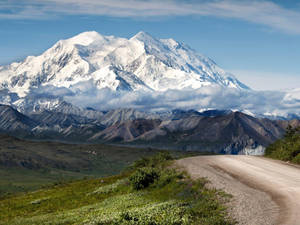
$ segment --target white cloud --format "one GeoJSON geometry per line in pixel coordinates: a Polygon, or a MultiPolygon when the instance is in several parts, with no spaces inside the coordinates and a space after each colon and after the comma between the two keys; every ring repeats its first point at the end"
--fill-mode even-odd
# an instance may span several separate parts
{"type": "Polygon", "coordinates": [[[13,19],[23,19],[34,18],[38,19],[45,18],[51,18],[52,16],[69,15],[101,15],[117,17],[144,17],[167,16],[186,16],[190,15],[207,16],[238,19],[263,25],[281,31],[288,33],[300,34],[300,15],[299,10],[288,9],[281,6],[270,1],[252,1],[248,0],[244,1],[232,0],[197,1],[153,0],[99,0],[7,0],[0,4],[0,18],[13,19]]]}
{"type": "MultiPolygon", "coordinates": [[[[101,110],[106,110],[118,108],[133,108],[143,110],[148,110],[155,111],[177,109],[192,109],[199,110],[211,108],[216,109],[232,109],[251,112],[257,114],[263,114],[267,113],[271,114],[275,114],[279,116],[283,116],[294,113],[295,114],[299,114],[300,102],[300,89],[289,93],[277,91],[241,91],[236,89],[224,88],[217,86],[214,87],[203,87],[199,89],[170,90],[163,92],[148,92],[144,91],[126,92],[116,92],[109,89],[103,89],[99,90],[95,88],[82,92],[78,92],[74,95],[65,96],[65,100],[81,107],[92,107],[101,110]]],[[[85,85],[89,88],[89,83],[85,85]]],[[[81,87],[85,86],[81,83],[81,87]]]]}
{"type": "MultiPolygon", "coordinates": [[[[291,90],[287,92],[281,91],[256,91],[248,90],[244,91],[232,88],[226,88],[218,86],[210,86],[197,89],[170,90],[162,92],[140,91],[129,92],[123,91],[113,91],[107,88],[102,89],[98,89],[93,85],[91,81],[81,83],[71,89],[61,87],[47,86],[43,86],[37,89],[32,89],[28,97],[29,99],[52,98],[62,98],[66,101],[80,107],[90,107],[104,111],[119,108],[131,108],[148,111],[168,111],[174,109],[180,109],[187,110],[192,109],[201,111],[207,109],[214,109],[225,110],[227,109],[236,110],[257,115],[266,115],[287,116],[290,114],[295,114],[299,116],[300,102],[300,89],[291,90]]],[[[8,95],[5,90],[0,93],[0,100],[5,103],[8,95]]],[[[17,96],[12,93],[10,96],[9,104],[17,100],[17,96]]]]}

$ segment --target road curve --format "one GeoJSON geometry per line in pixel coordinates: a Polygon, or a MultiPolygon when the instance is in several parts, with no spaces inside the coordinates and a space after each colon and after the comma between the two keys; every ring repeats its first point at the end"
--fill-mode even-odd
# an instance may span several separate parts
{"type": "Polygon", "coordinates": [[[228,193],[232,194],[233,198],[230,204],[231,214],[237,220],[239,224],[252,225],[300,225],[300,167],[286,163],[261,157],[251,156],[242,156],[224,155],[222,156],[201,156],[182,159],[177,161],[177,165],[186,169],[192,178],[207,177],[210,182],[210,186],[223,189],[228,193]]]}

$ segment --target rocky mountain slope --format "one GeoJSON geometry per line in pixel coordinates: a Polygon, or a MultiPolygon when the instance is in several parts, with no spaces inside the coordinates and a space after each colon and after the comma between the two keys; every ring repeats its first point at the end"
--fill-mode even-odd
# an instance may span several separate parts
{"type": "Polygon", "coordinates": [[[36,112],[24,115],[11,107],[2,105],[0,108],[0,131],[20,137],[29,139],[42,140],[55,140],[75,143],[104,143],[117,144],[170,149],[204,151],[230,154],[255,154],[262,153],[265,147],[283,135],[288,124],[290,124],[294,127],[300,125],[300,120],[284,121],[278,121],[266,119],[259,119],[239,112],[219,111],[213,110],[200,113],[195,111],[191,111],[175,110],[167,114],[149,113],[141,112],[131,109],[122,109],[103,112],[104,115],[96,119],[91,119],[75,115],[48,111],[36,112]]]}
{"type": "Polygon", "coordinates": [[[0,104],[0,132],[5,133],[12,133],[16,135],[26,135],[30,133],[32,129],[38,125],[38,123],[33,120],[27,116],[26,116],[9,106],[3,105],[0,104]]]}
{"type": "MultiPolygon", "coordinates": [[[[103,140],[109,142],[113,142],[117,141],[130,144],[153,147],[161,148],[185,150],[191,150],[212,151],[217,153],[234,154],[259,154],[263,153],[265,147],[280,137],[285,133],[285,129],[288,124],[295,126],[300,125],[299,120],[289,121],[274,121],[267,119],[258,119],[248,115],[238,112],[225,113],[223,114],[210,116],[204,115],[191,115],[189,114],[179,119],[175,118],[171,120],[166,120],[156,124],[150,131],[144,130],[144,133],[138,132],[142,129],[135,128],[133,125],[136,121],[120,125],[107,128],[92,137],[91,140],[103,140]]],[[[149,121],[139,121],[139,126],[148,126],[149,121]]]]}

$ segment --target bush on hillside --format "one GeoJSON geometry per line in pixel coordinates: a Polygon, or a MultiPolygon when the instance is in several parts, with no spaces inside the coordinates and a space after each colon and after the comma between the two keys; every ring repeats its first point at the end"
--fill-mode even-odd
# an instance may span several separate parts
{"type": "Polygon", "coordinates": [[[146,168],[141,168],[134,172],[129,178],[130,184],[132,185],[133,189],[138,190],[143,189],[147,187],[159,178],[159,174],[157,170],[153,168],[149,167],[144,167],[146,168]]]}
{"type": "Polygon", "coordinates": [[[299,134],[300,128],[293,128],[290,126],[288,126],[285,134],[283,138],[278,140],[266,148],[265,155],[269,157],[286,161],[292,161],[292,162],[300,164],[300,132],[299,134]]]}
{"type": "Polygon", "coordinates": [[[294,163],[300,164],[300,152],[293,160],[294,163]]]}
{"type": "Polygon", "coordinates": [[[134,169],[146,167],[158,167],[156,166],[164,163],[169,160],[172,160],[173,158],[169,152],[163,151],[151,157],[143,158],[134,162],[130,167],[130,169],[134,169]]]}

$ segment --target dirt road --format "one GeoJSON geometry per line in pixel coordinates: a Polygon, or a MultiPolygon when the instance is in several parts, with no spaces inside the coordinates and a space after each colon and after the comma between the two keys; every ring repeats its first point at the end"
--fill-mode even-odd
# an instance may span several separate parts
{"type": "Polygon", "coordinates": [[[193,178],[206,177],[211,181],[210,186],[223,189],[228,193],[234,195],[230,204],[231,213],[240,224],[251,225],[300,225],[300,168],[286,163],[261,157],[249,156],[231,156],[225,155],[223,156],[202,156],[183,159],[177,161],[177,164],[185,168],[193,178]]]}

